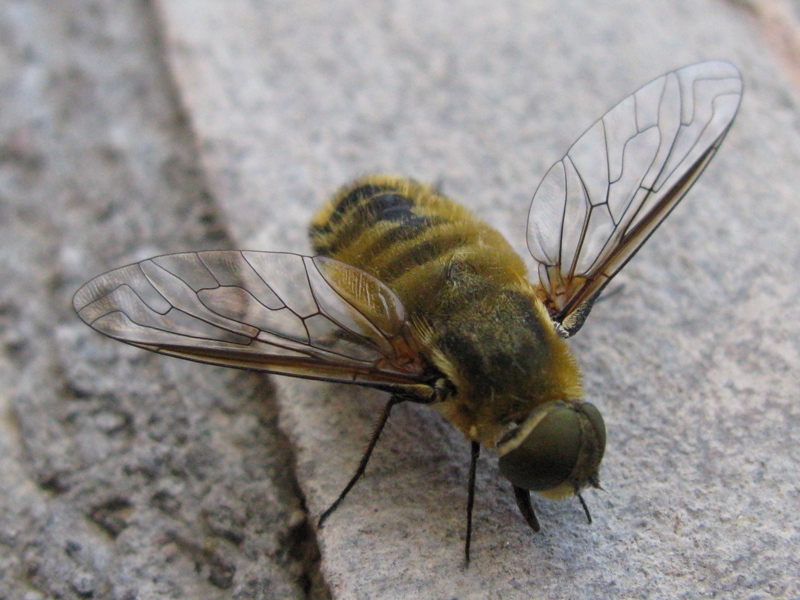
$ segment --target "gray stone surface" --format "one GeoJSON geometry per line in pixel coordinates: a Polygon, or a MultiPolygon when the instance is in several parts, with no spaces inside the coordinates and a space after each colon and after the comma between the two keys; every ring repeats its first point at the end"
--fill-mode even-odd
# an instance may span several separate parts
{"type": "Polygon", "coordinates": [[[164,361],[101,338],[75,319],[70,300],[77,286],[99,272],[146,255],[189,247],[224,247],[229,245],[198,167],[194,141],[176,102],[152,8],[141,2],[8,2],[0,7],[0,342],[0,598],[300,598],[308,596],[314,577],[314,542],[296,485],[291,450],[277,427],[277,412],[269,382],[262,377],[164,361]]]}
{"type": "Polygon", "coordinates": [[[397,598],[796,597],[800,595],[798,489],[800,446],[798,278],[800,226],[795,187],[800,155],[797,100],[782,78],[750,12],[720,2],[494,2],[278,2],[154,0],[158,26],[141,3],[66,2],[47,10],[34,2],[8,2],[2,10],[3,80],[0,182],[2,221],[0,398],[3,402],[0,549],[0,597],[229,597],[324,595],[313,564],[313,540],[293,478],[295,473],[313,519],[331,502],[353,471],[384,397],[364,390],[233,373],[151,356],[96,336],[70,316],[69,295],[83,280],[107,268],[165,251],[218,247],[306,251],[306,222],[322,200],[346,180],[371,171],[397,172],[436,182],[504,232],[524,256],[524,216],[537,181],[578,135],[623,95],[668,69],[708,58],[727,58],[741,67],[747,91],[737,122],[713,164],[668,221],[619,277],[620,293],[598,306],[572,345],[584,372],[587,397],[604,412],[610,436],[602,476],[607,492],[586,494],[596,523],[587,526],[578,503],[536,502],[544,530],[538,537],[525,527],[490,452],[480,462],[472,566],[462,566],[468,444],[425,407],[400,406],[386,430],[366,476],[321,532],[322,573],[335,598],[397,598]],[[273,390],[290,443],[276,434],[273,390]]]}

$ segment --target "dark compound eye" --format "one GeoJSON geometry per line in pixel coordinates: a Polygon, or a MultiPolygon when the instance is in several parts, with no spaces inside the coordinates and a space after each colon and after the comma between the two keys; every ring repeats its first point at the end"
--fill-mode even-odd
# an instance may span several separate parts
{"type": "Polygon", "coordinates": [[[519,427],[498,444],[500,470],[514,485],[528,490],[540,492],[554,489],[566,483],[572,483],[576,491],[596,479],[598,468],[605,449],[605,427],[600,413],[593,405],[585,403],[577,405],[558,402],[551,402],[536,411],[519,427]]]}

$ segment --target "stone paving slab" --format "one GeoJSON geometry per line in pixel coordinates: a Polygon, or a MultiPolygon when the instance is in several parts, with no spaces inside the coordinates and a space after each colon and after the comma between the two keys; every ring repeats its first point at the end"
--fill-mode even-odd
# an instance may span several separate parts
{"type": "MultiPolygon", "coordinates": [[[[798,218],[793,183],[798,162],[797,107],[749,11],[719,2],[636,3],[538,2],[459,3],[402,1],[391,3],[342,2],[308,5],[160,1],[169,55],[180,95],[199,141],[205,172],[237,243],[246,248],[305,251],[305,225],[320,201],[352,177],[374,171],[406,174],[435,182],[501,230],[524,255],[524,216],[537,181],[578,135],[615,102],[663,71],[704,59],[723,58],[740,65],[745,77],[745,98],[738,121],[714,163],[674,215],[619,278],[620,293],[597,308],[572,345],[584,370],[587,395],[606,415],[610,439],[602,476],[607,493],[588,493],[596,523],[588,527],[577,503],[537,503],[545,532],[536,537],[524,525],[491,456],[481,459],[472,565],[466,572],[462,563],[468,446],[448,425],[422,407],[401,407],[387,429],[365,478],[320,533],[325,577],[337,597],[663,597],[796,595],[800,581],[792,571],[800,544],[796,509],[798,448],[796,275],[798,218]]],[[[297,448],[298,476],[312,514],[319,515],[349,478],[380,408],[381,395],[346,388],[275,379],[283,424],[297,448]]]]}

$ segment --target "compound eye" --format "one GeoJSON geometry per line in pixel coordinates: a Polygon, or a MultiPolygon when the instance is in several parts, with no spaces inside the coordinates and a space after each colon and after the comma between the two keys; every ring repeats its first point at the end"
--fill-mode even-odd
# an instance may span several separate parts
{"type": "Polygon", "coordinates": [[[589,403],[583,403],[581,406],[581,412],[588,420],[595,438],[595,444],[600,453],[597,459],[598,465],[603,456],[606,443],[606,432],[603,419],[598,409],[593,405],[589,403]]]}
{"type": "Polygon", "coordinates": [[[582,446],[582,433],[579,415],[573,407],[555,402],[543,416],[534,414],[532,424],[530,419],[497,447],[502,454],[499,460],[499,467],[504,476],[517,486],[532,491],[542,491],[554,489],[566,482],[573,473],[580,457],[582,446]],[[513,448],[503,454],[503,450],[513,446],[513,448]],[[533,427],[525,427],[529,422],[533,427]]]}

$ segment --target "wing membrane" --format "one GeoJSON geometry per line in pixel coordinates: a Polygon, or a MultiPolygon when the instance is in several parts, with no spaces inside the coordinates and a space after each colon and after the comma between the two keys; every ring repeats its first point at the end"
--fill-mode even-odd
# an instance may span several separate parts
{"type": "Polygon", "coordinates": [[[575,142],[565,157],[550,169],[534,195],[529,214],[527,239],[530,252],[539,265],[538,276],[552,318],[563,326],[566,335],[571,335],[580,328],[595,298],[649,237],[681,199],[708,164],[730,128],[737,112],[742,94],[742,78],[736,67],[727,62],[713,61],[688,66],[659,77],[619,103],[575,142]]]}
{"type": "Polygon", "coordinates": [[[94,329],[110,337],[158,353],[207,363],[307,378],[359,384],[394,391],[413,390],[423,382],[425,369],[408,350],[403,335],[405,315],[402,303],[388,287],[361,270],[326,257],[309,257],[285,253],[225,251],[213,251],[160,256],[111,271],[92,280],[75,293],[73,304],[81,319],[94,329]]]}

